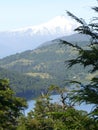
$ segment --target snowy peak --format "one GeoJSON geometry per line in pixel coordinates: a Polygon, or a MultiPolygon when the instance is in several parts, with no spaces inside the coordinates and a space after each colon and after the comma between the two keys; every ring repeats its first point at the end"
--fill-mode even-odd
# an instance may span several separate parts
{"type": "Polygon", "coordinates": [[[32,36],[36,34],[39,35],[57,35],[57,37],[60,36],[69,35],[73,33],[74,28],[76,28],[78,24],[72,20],[67,17],[66,18],[63,14],[62,16],[57,16],[48,22],[46,23],[44,23],[40,25],[32,26],[18,29],[12,30],[12,32],[16,32],[27,33],[32,36]]]}
{"type": "Polygon", "coordinates": [[[72,34],[74,29],[77,27],[77,23],[73,20],[68,17],[62,16],[58,16],[49,21],[40,25],[32,26],[27,27],[13,30],[5,32],[0,32],[0,57],[2,57],[13,54],[27,50],[30,50],[35,49],[43,43],[48,44],[45,42],[53,40],[57,38],[65,36],[70,35],[72,34]]]}

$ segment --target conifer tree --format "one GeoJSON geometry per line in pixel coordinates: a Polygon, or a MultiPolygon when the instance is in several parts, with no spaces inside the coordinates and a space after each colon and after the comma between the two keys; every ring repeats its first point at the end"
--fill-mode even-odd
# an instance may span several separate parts
{"type": "Polygon", "coordinates": [[[15,130],[18,124],[17,125],[18,121],[18,118],[21,114],[22,113],[21,110],[23,110],[24,107],[26,107],[26,103],[24,99],[17,97],[15,97],[15,96],[9,85],[9,81],[5,79],[0,79],[0,130],[15,130]]]}
{"type": "MultiPolygon", "coordinates": [[[[90,23],[86,23],[84,19],[80,18],[79,18],[73,14],[71,12],[67,11],[67,14],[75,20],[81,25],[75,29],[76,32],[80,34],[85,35],[90,37],[89,43],[84,46],[86,47],[81,47],[80,45],[72,43],[62,40],[59,41],[65,45],[66,45],[70,46],[74,48],[78,51],[78,53],[77,57],[67,61],[68,65],[68,67],[71,67],[77,64],[84,66],[84,68],[88,68],[89,66],[89,73],[97,73],[98,69],[98,17],[93,17],[91,22],[90,23]]],[[[73,91],[73,95],[71,95],[71,99],[75,102],[81,102],[79,103],[85,102],[91,104],[95,105],[94,106],[92,113],[92,114],[97,120],[98,116],[98,75],[96,74],[93,78],[89,80],[89,82],[85,84],[77,81],[72,81],[70,82],[77,83],[82,87],[78,90],[73,91]]],[[[98,12],[98,7],[94,7],[92,8],[97,14],[98,12]]]]}

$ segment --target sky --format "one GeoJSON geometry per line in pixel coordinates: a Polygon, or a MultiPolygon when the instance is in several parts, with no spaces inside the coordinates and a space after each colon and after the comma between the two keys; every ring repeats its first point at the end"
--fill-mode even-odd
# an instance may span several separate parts
{"type": "Polygon", "coordinates": [[[70,11],[71,12],[80,18],[83,18],[89,21],[91,17],[95,16],[96,13],[90,8],[97,5],[97,0],[0,0],[0,31],[8,31],[14,29],[16,29],[24,27],[38,25],[47,22],[53,18],[57,16],[64,15],[66,16],[66,10],[70,11]]]}

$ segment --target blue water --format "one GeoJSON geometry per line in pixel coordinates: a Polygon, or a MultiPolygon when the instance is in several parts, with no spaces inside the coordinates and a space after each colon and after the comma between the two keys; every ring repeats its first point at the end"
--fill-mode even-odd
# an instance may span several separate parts
{"type": "MultiPolygon", "coordinates": [[[[83,104],[75,106],[76,109],[79,110],[83,110],[89,112],[92,110],[93,105],[87,104],[83,104]]],[[[31,100],[26,103],[28,103],[28,107],[24,112],[25,115],[28,115],[26,114],[32,110],[34,110],[35,105],[36,101],[35,100],[31,100]]],[[[54,103],[60,103],[61,100],[60,95],[52,95],[51,98],[52,99],[51,102],[54,103]]]]}

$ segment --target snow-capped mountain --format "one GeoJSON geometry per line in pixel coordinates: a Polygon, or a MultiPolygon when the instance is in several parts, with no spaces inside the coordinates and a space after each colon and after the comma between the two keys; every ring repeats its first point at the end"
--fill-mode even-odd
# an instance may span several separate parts
{"type": "Polygon", "coordinates": [[[62,16],[58,16],[48,22],[40,25],[27,27],[18,29],[16,29],[9,31],[4,32],[0,32],[0,57],[2,57],[16,53],[31,49],[34,49],[43,43],[47,41],[49,41],[59,37],[66,36],[72,34],[74,29],[76,28],[78,24],[71,19],[67,18],[69,17],[62,16]]]}
{"type": "Polygon", "coordinates": [[[67,18],[64,16],[58,16],[48,22],[40,25],[27,27],[13,30],[11,31],[14,32],[27,33],[32,36],[35,35],[58,35],[56,36],[68,35],[72,33],[74,28],[75,28],[77,24],[73,21],[72,20],[67,18]]]}

